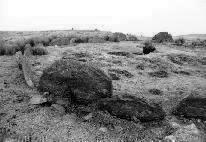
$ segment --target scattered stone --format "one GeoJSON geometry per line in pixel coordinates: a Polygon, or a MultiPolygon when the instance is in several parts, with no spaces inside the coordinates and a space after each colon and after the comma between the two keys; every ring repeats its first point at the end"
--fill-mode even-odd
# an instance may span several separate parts
{"type": "Polygon", "coordinates": [[[83,119],[87,121],[93,117],[93,113],[89,113],[89,114],[83,117],[83,119]]]}
{"type": "Polygon", "coordinates": [[[105,133],[109,130],[105,127],[101,127],[100,126],[99,131],[101,131],[105,133]]]}
{"type": "Polygon", "coordinates": [[[201,142],[205,141],[205,137],[197,128],[193,122],[192,124],[180,127],[174,134],[170,135],[165,137],[165,140],[169,141],[169,140],[173,142],[185,141],[186,142],[201,142]]]}
{"type": "Polygon", "coordinates": [[[173,114],[178,116],[182,116],[186,118],[194,118],[206,120],[206,98],[199,98],[193,97],[189,97],[184,99],[183,99],[175,109],[174,108],[173,114]]]}
{"type": "Polygon", "coordinates": [[[30,98],[30,102],[29,103],[33,105],[41,104],[47,102],[47,99],[45,98],[41,95],[35,95],[30,98]]]}
{"type": "Polygon", "coordinates": [[[98,104],[98,109],[105,111],[108,111],[110,114],[122,119],[127,119],[125,120],[133,121],[138,123],[139,121],[144,122],[152,121],[163,120],[165,116],[165,112],[163,110],[159,105],[155,104],[150,104],[146,102],[146,100],[140,98],[136,98],[132,96],[125,99],[115,98],[110,98],[101,100],[98,104]]]}
{"type": "Polygon", "coordinates": [[[41,92],[49,92],[51,98],[55,99],[56,98],[71,98],[71,99],[74,103],[85,104],[91,103],[103,98],[111,97],[112,95],[112,80],[101,70],[91,65],[81,62],[73,60],[58,60],[49,67],[43,71],[43,74],[40,79],[38,89],[41,92]]]}

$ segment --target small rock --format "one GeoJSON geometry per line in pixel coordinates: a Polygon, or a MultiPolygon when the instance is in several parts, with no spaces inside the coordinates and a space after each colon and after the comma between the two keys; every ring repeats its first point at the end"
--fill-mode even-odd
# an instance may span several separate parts
{"type": "Polygon", "coordinates": [[[177,142],[181,141],[194,142],[201,142],[205,141],[205,137],[204,137],[203,133],[200,132],[197,128],[194,123],[189,125],[183,126],[182,126],[172,135],[170,135],[164,138],[167,140],[176,141],[174,142],[179,141],[177,142]]]}
{"type": "Polygon", "coordinates": [[[105,127],[101,127],[100,129],[99,127],[99,131],[101,131],[105,133],[109,130],[105,127]]]}
{"type": "Polygon", "coordinates": [[[41,104],[47,102],[47,99],[40,95],[34,95],[36,96],[32,96],[30,99],[30,102],[29,103],[33,105],[41,104]]]}
{"type": "Polygon", "coordinates": [[[88,120],[92,118],[93,117],[93,113],[89,113],[89,114],[83,117],[83,119],[87,121],[88,120]]]}

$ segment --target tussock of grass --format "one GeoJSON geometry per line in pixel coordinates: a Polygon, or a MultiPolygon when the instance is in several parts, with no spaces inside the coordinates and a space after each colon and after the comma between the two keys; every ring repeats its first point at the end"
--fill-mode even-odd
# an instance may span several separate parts
{"type": "Polygon", "coordinates": [[[150,75],[148,76],[161,78],[165,78],[169,77],[169,76],[168,72],[161,70],[159,71],[149,72],[148,74],[150,75]]]}
{"type": "Polygon", "coordinates": [[[206,63],[206,59],[205,57],[201,58],[194,56],[183,54],[169,54],[168,57],[169,60],[174,63],[180,65],[186,65],[184,64],[192,65],[196,65],[200,64],[205,65],[206,63]]]}
{"type": "Polygon", "coordinates": [[[43,47],[34,47],[31,49],[32,55],[47,55],[48,53],[48,51],[43,47]]]}
{"type": "Polygon", "coordinates": [[[163,95],[163,92],[161,90],[153,88],[154,89],[149,89],[149,92],[154,95],[161,95],[159,96],[163,95]]]}

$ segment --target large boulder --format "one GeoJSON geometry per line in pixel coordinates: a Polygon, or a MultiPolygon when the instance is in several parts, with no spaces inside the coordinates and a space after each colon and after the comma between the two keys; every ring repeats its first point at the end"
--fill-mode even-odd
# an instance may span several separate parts
{"type": "Polygon", "coordinates": [[[103,99],[98,103],[98,109],[101,110],[109,112],[110,114],[122,119],[125,119],[131,121],[137,122],[142,121],[140,122],[156,121],[164,119],[165,115],[165,113],[162,108],[157,104],[150,104],[144,99],[140,98],[136,98],[132,96],[128,96],[127,98],[123,98],[115,97],[111,98],[103,99]]]}
{"type": "Polygon", "coordinates": [[[173,40],[172,35],[167,32],[161,32],[157,34],[151,39],[154,41],[159,43],[166,42],[173,42],[173,40]]]}
{"type": "Polygon", "coordinates": [[[179,104],[173,111],[173,114],[178,116],[182,116],[186,118],[196,118],[206,120],[206,98],[198,97],[190,97],[183,99],[179,104]]]}
{"type": "Polygon", "coordinates": [[[110,78],[101,70],[91,65],[81,62],[74,60],[65,60],[61,59],[52,64],[52,65],[43,71],[43,74],[40,79],[38,89],[41,92],[49,92],[49,96],[54,100],[57,98],[69,98],[75,103],[81,104],[85,104],[92,103],[102,98],[111,97],[112,95],[112,82],[110,78]]]}

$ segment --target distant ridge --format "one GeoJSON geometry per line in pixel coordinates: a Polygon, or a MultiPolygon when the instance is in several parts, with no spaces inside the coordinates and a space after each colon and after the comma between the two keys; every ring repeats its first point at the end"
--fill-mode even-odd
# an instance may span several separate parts
{"type": "Polygon", "coordinates": [[[190,34],[186,35],[174,36],[174,38],[177,38],[182,37],[186,39],[192,39],[190,40],[195,39],[203,39],[201,40],[205,39],[204,40],[206,39],[206,34],[190,34]]]}

